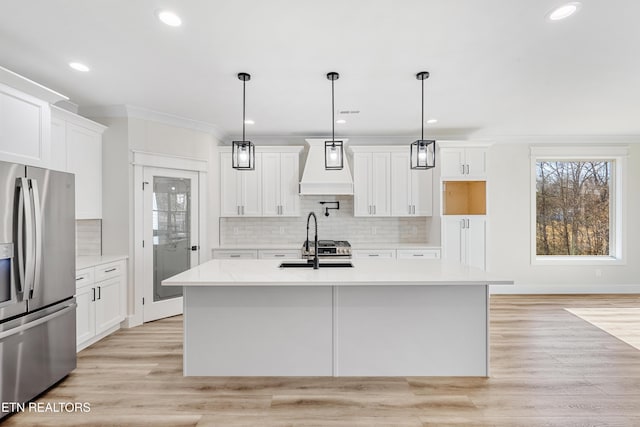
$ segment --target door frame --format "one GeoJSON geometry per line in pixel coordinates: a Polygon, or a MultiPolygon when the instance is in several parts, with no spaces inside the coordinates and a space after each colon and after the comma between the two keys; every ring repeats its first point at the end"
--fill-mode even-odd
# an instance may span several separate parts
{"type": "Polygon", "coordinates": [[[133,286],[129,288],[128,297],[128,326],[142,325],[143,321],[144,273],[144,249],[142,245],[144,238],[144,197],[143,188],[145,167],[192,172],[198,173],[198,241],[200,248],[198,252],[199,263],[207,261],[210,257],[209,245],[207,239],[207,181],[208,161],[200,159],[132,150],[133,182],[134,188],[133,192],[134,216],[133,233],[134,237],[133,282],[133,286]]]}

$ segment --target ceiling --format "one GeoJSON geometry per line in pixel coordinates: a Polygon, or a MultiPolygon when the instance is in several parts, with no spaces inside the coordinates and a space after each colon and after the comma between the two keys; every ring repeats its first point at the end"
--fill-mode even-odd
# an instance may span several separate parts
{"type": "Polygon", "coordinates": [[[324,75],[331,70],[341,73],[335,87],[337,110],[360,110],[359,114],[346,116],[347,124],[336,125],[337,135],[402,136],[420,134],[420,84],[414,73],[427,69],[432,74],[425,84],[426,118],[436,117],[439,123],[427,126],[426,135],[508,136],[513,135],[640,135],[640,32],[638,21],[640,2],[636,0],[597,1],[585,0],[579,13],[563,21],[549,22],[545,15],[563,0],[330,0],[318,1],[296,0],[135,0],[1,0],[0,5],[0,64],[66,95],[81,106],[129,104],[216,125],[224,135],[237,135],[241,130],[242,83],[235,77],[238,72],[250,72],[253,78],[247,84],[247,117],[256,121],[246,129],[249,135],[317,136],[331,134],[330,84],[324,75]],[[171,9],[183,18],[183,26],[174,29],[159,22],[154,14],[159,9],[171,9]],[[90,73],[80,73],[67,67],[70,61],[80,61],[91,67],[90,73]]]}

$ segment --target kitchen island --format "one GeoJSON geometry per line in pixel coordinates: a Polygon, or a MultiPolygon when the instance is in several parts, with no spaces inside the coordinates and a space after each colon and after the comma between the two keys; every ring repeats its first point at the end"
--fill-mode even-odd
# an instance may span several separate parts
{"type": "Polygon", "coordinates": [[[184,286],[184,376],[489,376],[489,285],[512,285],[513,281],[499,279],[479,269],[436,260],[352,260],[353,268],[279,268],[279,260],[213,260],[163,281],[164,286],[184,286]]]}

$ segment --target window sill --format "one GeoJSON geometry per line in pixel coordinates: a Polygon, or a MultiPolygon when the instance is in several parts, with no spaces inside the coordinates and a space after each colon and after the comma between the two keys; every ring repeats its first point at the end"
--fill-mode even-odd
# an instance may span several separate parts
{"type": "Polygon", "coordinates": [[[532,265],[547,265],[570,266],[574,265],[577,266],[592,266],[615,265],[625,265],[626,263],[624,259],[611,256],[537,256],[532,259],[532,265]]]}

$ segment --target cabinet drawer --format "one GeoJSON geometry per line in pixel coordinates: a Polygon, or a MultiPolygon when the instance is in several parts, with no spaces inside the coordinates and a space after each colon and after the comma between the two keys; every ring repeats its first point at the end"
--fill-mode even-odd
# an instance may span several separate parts
{"type": "Polygon", "coordinates": [[[300,259],[302,256],[300,250],[260,250],[258,253],[258,259],[300,259]]]}
{"type": "Polygon", "coordinates": [[[258,257],[257,250],[213,250],[213,258],[216,259],[257,259],[258,257]]]}
{"type": "Polygon", "coordinates": [[[86,268],[84,269],[76,270],[76,277],[75,281],[77,289],[94,283],[94,268],[86,268]]]}
{"type": "Polygon", "coordinates": [[[95,267],[95,282],[100,282],[109,279],[124,275],[124,263],[120,261],[112,263],[101,265],[95,267]]]}
{"type": "Polygon", "coordinates": [[[372,258],[379,258],[394,259],[396,256],[396,251],[391,249],[389,250],[353,250],[353,257],[357,259],[372,258]]]}
{"type": "Polygon", "coordinates": [[[436,249],[425,249],[423,250],[397,250],[397,259],[440,259],[440,250],[436,249]]]}

